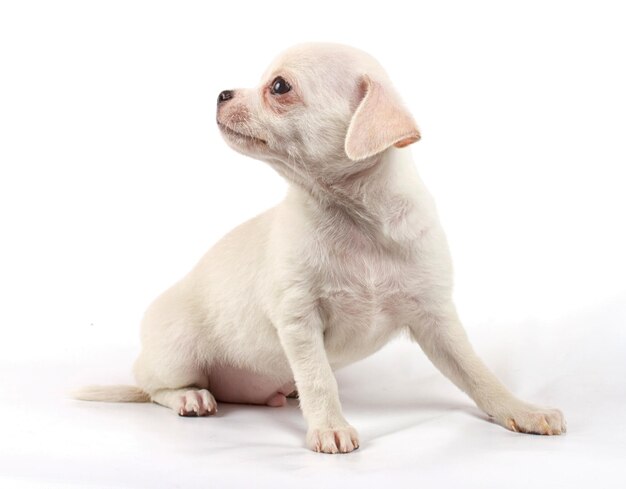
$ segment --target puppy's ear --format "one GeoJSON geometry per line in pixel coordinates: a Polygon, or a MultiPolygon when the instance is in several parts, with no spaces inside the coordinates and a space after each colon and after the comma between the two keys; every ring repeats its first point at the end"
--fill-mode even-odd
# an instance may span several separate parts
{"type": "Polygon", "coordinates": [[[420,134],[413,118],[401,102],[393,89],[376,80],[372,80],[369,76],[363,75],[360,84],[359,89],[363,95],[350,123],[345,140],[345,152],[351,160],[361,160],[379,153],[392,146],[401,148],[420,140],[420,134]]]}

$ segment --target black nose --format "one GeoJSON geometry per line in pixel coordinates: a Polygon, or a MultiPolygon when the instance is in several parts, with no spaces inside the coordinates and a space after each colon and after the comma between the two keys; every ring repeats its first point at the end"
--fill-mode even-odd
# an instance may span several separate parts
{"type": "Polygon", "coordinates": [[[232,99],[234,95],[234,91],[230,90],[224,90],[219,94],[217,103],[220,104],[228,100],[232,99]]]}

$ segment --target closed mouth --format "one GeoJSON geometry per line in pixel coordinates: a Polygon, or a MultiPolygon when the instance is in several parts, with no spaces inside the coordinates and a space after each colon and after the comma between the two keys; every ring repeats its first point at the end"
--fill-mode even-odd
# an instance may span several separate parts
{"type": "Polygon", "coordinates": [[[246,142],[267,145],[266,141],[262,139],[237,131],[218,121],[217,120],[217,125],[223,133],[229,136],[242,140],[246,142]]]}

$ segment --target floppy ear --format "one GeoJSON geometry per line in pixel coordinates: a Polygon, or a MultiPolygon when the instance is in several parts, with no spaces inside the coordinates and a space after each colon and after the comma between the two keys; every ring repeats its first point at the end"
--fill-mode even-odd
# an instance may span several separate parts
{"type": "Polygon", "coordinates": [[[400,148],[418,141],[420,136],[417,126],[412,116],[402,104],[394,90],[371,78],[367,75],[363,75],[359,88],[364,95],[352,118],[347,133],[345,143],[345,152],[351,160],[361,160],[379,153],[392,146],[400,148]]]}

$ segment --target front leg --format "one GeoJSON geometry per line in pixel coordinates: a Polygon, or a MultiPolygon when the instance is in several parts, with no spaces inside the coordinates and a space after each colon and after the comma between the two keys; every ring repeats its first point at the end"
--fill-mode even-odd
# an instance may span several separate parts
{"type": "Polygon", "coordinates": [[[328,453],[348,453],[359,447],[357,431],[350,426],[343,416],[339,399],[337,383],[329,363],[324,346],[323,325],[317,313],[313,312],[306,316],[277,325],[278,335],[294,375],[302,412],[308,424],[307,445],[311,450],[328,453]]]}
{"type": "Polygon", "coordinates": [[[468,394],[481,409],[501,425],[513,431],[536,434],[551,435],[563,434],[566,430],[566,424],[562,413],[558,410],[531,405],[516,398],[506,388],[484,364],[474,351],[459,320],[454,306],[449,303],[439,307],[430,307],[420,315],[410,329],[412,335],[435,366],[462,390],[468,394]]]}

